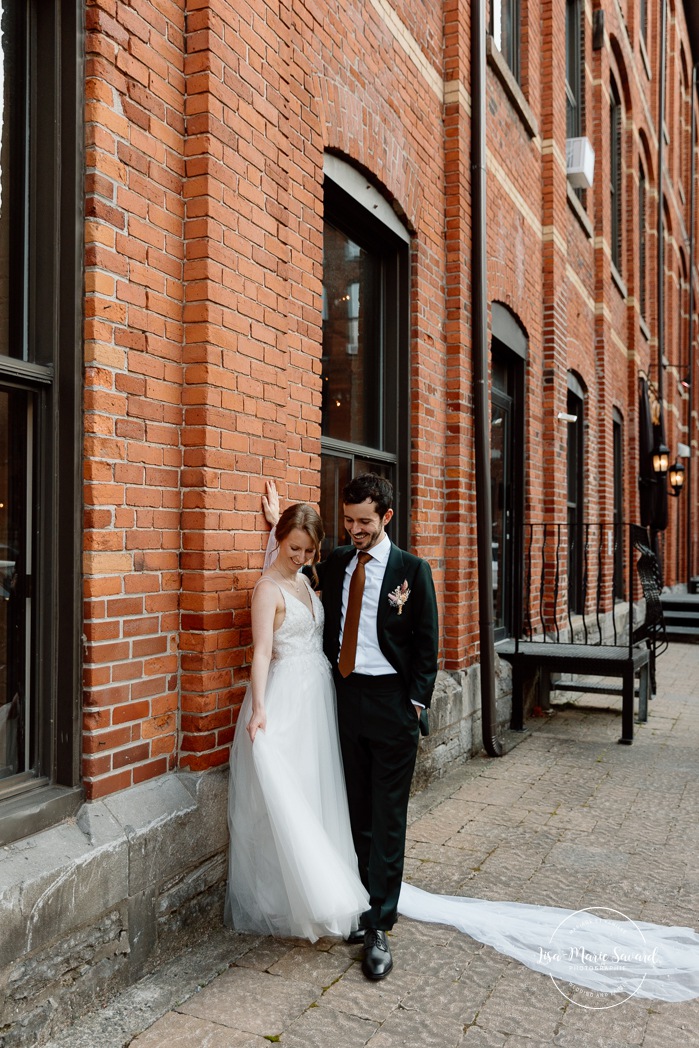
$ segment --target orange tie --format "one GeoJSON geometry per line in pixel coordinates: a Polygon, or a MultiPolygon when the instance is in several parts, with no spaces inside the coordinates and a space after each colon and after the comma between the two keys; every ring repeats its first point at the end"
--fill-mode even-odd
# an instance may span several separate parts
{"type": "Polygon", "coordinates": [[[365,552],[359,552],[357,558],[357,565],[351,577],[344,625],[342,645],[338,662],[338,668],[341,675],[346,678],[354,669],[356,657],[358,630],[365,579],[365,565],[367,560],[371,559],[371,555],[365,552]]]}

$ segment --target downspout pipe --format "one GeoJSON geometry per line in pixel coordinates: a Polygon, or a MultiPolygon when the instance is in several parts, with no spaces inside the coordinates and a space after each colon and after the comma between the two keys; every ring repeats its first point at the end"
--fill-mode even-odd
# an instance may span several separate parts
{"type": "Polygon", "coordinates": [[[488,755],[494,757],[502,756],[504,751],[501,741],[497,738],[492,573],[492,524],[488,376],[486,238],[486,60],[485,45],[486,21],[485,0],[475,0],[471,8],[471,181],[472,203],[471,255],[472,305],[472,350],[474,397],[474,430],[479,618],[481,709],[483,745],[488,755]]]}
{"type": "MultiPolygon", "coordinates": [[[[664,284],[664,215],[663,200],[664,126],[666,62],[667,14],[667,0],[661,0],[661,25],[659,59],[658,124],[658,166],[657,189],[658,208],[657,223],[657,294],[657,393],[662,419],[664,419],[664,284]]],[[[661,564],[661,573],[664,574],[658,542],[658,530],[654,520],[651,526],[651,545],[661,564]]],[[[667,485],[666,474],[659,474],[654,481],[658,485],[667,485]]]]}
{"type": "MultiPolygon", "coordinates": [[[[658,107],[658,167],[657,190],[658,207],[657,226],[657,392],[662,411],[664,394],[664,246],[663,172],[664,156],[664,129],[667,25],[667,0],[662,0],[661,11],[660,57],[658,107]]],[[[667,483],[663,476],[662,483],[667,483]]]]}
{"type": "Polygon", "coordinates": [[[694,321],[694,271],[696,218],[695,214],[696,146],[696,96],[698,63],[695,63],[692,70],[691,103],[691,133],[690,137],[691,157],[689,223],[690,225],[689,280],[688,374],[688,394],[687,421],[688,443],[690,450],[686,481],[686,575],[688,592],[693,577],[692,488],[693,459],[691,454],[692,438],[692,423],[695,382],[694,321]]]}

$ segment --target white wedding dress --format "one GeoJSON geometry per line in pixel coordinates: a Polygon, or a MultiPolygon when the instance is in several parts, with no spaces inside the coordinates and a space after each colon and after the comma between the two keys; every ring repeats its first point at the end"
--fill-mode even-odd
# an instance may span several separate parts
{"type": "MultiPolygon", "coordinates": [[[[359,877],[351,835],[339,743],[331,669],[322,651],[323,607],[312,592],[313,616],[302,602],[281,588],[287,613],[275,636],[266,694],[267,728],[251,744],[246,728],[251,715],[250,688],[241,709],[232,747],[228,820],[231,840],[225,921],[237,929],[279,936],[303,937],[312,941],[323,935],[347,936],[369,904],[359,877]]],[[[616,919],[604,919],[600,914],[519,903],[434,895],[403,883],[398,913],[416,920],[449,925],[563,984],[579,985],[618,1001],[618,995],[681,1002],[699,996],[699,935],[692,929],[616,919]]]]}
{"type": "MultiPolygon", "coordinates": [[[[284,620],[275,633],[265,698],[267,729],[258,732],[252,744],[246,729],[253,708],[250,687],[241,708],[231,749],[229,803],[230,856],[225,921],[237,929],[279,936],[303,937],[313,941],[324,935],[346,936],[357,927],[359,914],[368,908],[368,897],[359,877],[351,833],[339,743],[332,673],[322,648],[323,606],[310,587],[313,615],[302,602],[279,586],[287,609],[284,620]]],[[[257,585],[277,585],[271,578],[257,585]]]]}

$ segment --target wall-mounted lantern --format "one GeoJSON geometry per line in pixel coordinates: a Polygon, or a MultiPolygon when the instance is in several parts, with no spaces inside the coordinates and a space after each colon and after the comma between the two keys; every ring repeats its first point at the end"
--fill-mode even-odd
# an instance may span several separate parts
{"type": "Polygon", "coordinates": [[[653,469],[656,475],[663,475],[667,474],[669,466],[669,450],[667,446],[661,443],[654,449],[652,457],[653,469]]]}
{"type": "Polygon", "coordinates": [[[670,495],[678,497],[683,489],[685,476],[685,467],[678,459],[669,471],[670,495]]]}

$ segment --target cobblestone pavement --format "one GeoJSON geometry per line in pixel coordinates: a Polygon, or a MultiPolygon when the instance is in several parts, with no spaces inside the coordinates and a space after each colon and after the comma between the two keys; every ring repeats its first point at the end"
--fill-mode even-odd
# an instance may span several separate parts
{"type": "MultiPolygon", "coordinates": [[[[670,925],[699,926],[699,762],[699,645],[672,645],[658,663],[658,696],[651,702],[649,723],[637,726],[633,746],[618,746],[620,700],[580,695],[547,718],[528,721],[529,731],[503,759],[475,758],[413,799],[405,877],[428,891],[570,907],[607,906],[633,917],[670,925]]],[[[597,1048],[699,1046],[699,1000],[675,1005],[632,999],[613,1007],[584,1007],[565,998],[550,978],[536,973],[453,930],[400,919],[391,936],[395,968],[385,981],[372,985],[360,975],[360,949],[328,939],[312,945],[220,931],[199,948],[148,978],[52,1045],[75,1048],[263,1048],[276,1041],[286,1048],[463,1048],[597,1048]]]]}

